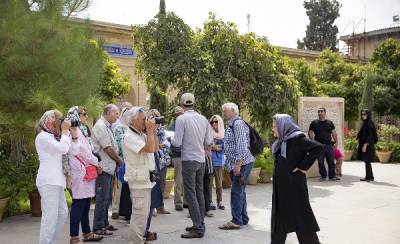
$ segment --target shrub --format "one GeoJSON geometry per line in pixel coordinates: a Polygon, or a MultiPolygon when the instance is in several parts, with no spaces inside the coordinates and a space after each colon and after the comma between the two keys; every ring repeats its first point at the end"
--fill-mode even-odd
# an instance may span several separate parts
{"type": "Polygon", "coordinates": [[[272,174],[274,165],[274,161],[271,154],[270,149],[267,147],[265,147],[262,154],[257,157],[255,162],[255,166],[267,171],[268,173],[272,174]]]}

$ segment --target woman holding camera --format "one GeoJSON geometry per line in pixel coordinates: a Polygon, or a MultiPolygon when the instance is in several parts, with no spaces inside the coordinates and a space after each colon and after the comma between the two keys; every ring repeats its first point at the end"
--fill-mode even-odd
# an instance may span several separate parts
{"type": "Polygon", "coordinates": [[[156,134],[158,138],[159,144],[159,150],[155,153],[155,157],[157,169],[159,173],[159,179],[156,183],[156,185],[153,189],[153,192],[156,191],[152,196],[158,194],[154,197],[159,201],[152,201],[152,206],[157,209],[157,214],[170,214],[170,212],[165,209],[164,204],[163,198],[163,194],[165,187],[165,181],[166,179],[168,166],[171,164],[171,158],[169,154],[171,143],[167,140],[164,127],[162,126],[164,117],[160,117],[161,115],[157,109],[151,109],[148,113],[148,117],[154,117],[156,122],[156,134]],[[159,185],[160,190],[161,194],[160,195],[156,189],[159,185]]]}
{"type": "MultiPolygon", "coordinates": [[[[35,145],[39,158],[39,168],[36,180],[36,185],[41,196],[41,204],[42,214],[39,244],[55,244],[57,237],[62,230],[68,215],[68,210],[64,190],[66,186],[66,178],[63,172],[62,159],[62,155],[69,151],[71,144],[70,134],[69,130],[71,126],[70,121],[66,120],[61,121],[56,119],[56,113],[61,113],[55,110],[49,110],[44,113],[39,122],[39,133],[36,137],[35,141],[35,145]],[[60,134],[56,133],[60,130],[60,134]]],[[[77,137],[76,130],[71,130],[72,137],[77,137]]]]}
{"type": "Polygon", "coordinates": [[[96,235],[91,231],[89,223],[89,213],[91,198],[95,196],[95,182],[97,174],[90,175],[87,173],[91,170],[87,167],[92,167],[93,170],[101,171],[97,158],[92,153],[91,147],[88,139],[80,129],[82,123],[80,119],[80,110],[78,106],[73,106],[68,112],[68,118],[73,125],[72,130],[77,131],[72,137],[73,143],[68,153],[68,156],[70,168],[71,184],[69,187],[72,191],[72,202],[70,216],[70,244],[75,244],[80,242],[79,235],[79,225],[81,225],[83,236],[83,241],[87,242],[94,241],[99,241],[103,239],[103,237],[96,235]]]}
{"type": "Polygon", "coordinates": [[[156,126],[154,118],[146,118],[145,110],[141,107],[132,107],[127,113],[129,124],[129,128],[125,133],[123,145],[122,147],[126,166],[125,179],[128,182],[130,189],[132,201],[132,214],[130,226],[131,232],[130,241],[136,244],[145,243],[147,233],[146,232],[146,228],[150,212],[151,198],[151,190],[155,183],[151,181],[151,172],[155,171],[154,153],[158,151],[158,142],[156,134],[156,126]]]}

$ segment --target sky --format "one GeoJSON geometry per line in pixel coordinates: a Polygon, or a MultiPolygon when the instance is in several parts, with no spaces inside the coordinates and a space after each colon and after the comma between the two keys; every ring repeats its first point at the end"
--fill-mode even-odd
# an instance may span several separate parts
{"type": "MultiPolygon", "coordinates": [[[[208,17],[208,13],[212,12],[216,13],[218,18],[228,21],[236,23],[241,33],[247,32],[248,28],[246,15],[250,14],[251,18],[250,30],[261,36],[266,36],[273,44],[278,46],[296,48],[297,44],[297,39],[302,39],[305,34],[306,27],[309,21],[302,4],[304,0],[165,0],[167,11],[173,11],[185,21],[191,28],[201,27],[208,17]]],[[[364,31],[364,21],[361,20],[366,16],[366,21],[365,30],[369,31],[393,26],[392,16],[400,13],[400,0],[339,0],[342,6],[340,10],[340,17],[335,21],[339,28],[339,32],[338,36],[351,34],[354,28],[356,34],[364,31]]],[[[87,17],[94,20],[130,25],[145,24],[157,14],[159,7],[159,0],[92,0],[89,9],[79,15],[82,17],[87,17]]]]}

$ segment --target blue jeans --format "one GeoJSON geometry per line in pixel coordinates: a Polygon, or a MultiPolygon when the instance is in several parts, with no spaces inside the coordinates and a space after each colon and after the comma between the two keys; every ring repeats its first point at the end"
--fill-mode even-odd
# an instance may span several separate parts
{"type": "Polygon", "coordinates": [[[70,214],[70,236],[72,237],[79,236],[79,224],[81,224],[82,231],[85,235],[91,232],[89,222],[89,214],[90,204],[91,198],[85,198],[83,199],[73,199],[72,202],[70,214]]]}
{"type": "Polygon", "coordinates": [[[335,171],[334,154],[332,145],[325,144],[322,153],[319,155],[318,160],[319,171],[321,178],[326,178],[327,176],[327,174],[324,161],[325,161],[325,157],[328,165],[328,175],[330,179],[334,178],[336,176],[335,171]]]}
{"type": "Polygon", "coordinates": [[[94,213],[94,217],[93,230],[95,231],[103,229],[109,225],[108,218],[108,209],[111,204],[112,194],[112,180],[113,176],[104,172],[98,176],[96,180],[95,190],[96,196],[96,200],[94,213]]]}
{"type": "Polygon", "coordinates": [[[248,164],[241,167],[241,176],[235,176],[232,170],[230,173],[232,183],[231,192],[231,206],[232,222],[237,225],[248,225],[249,219],[247,212],[247,208],[246,193],[245,191],[249,175],[253,166],[253,162],[248,164]],[[242,180],[239,179],[242,177],[242,180]]]}

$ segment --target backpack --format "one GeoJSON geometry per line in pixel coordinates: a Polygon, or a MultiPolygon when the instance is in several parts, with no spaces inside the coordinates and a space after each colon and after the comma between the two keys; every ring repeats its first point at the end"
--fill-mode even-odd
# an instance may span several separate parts
{"type": "MultiPolygon", "coordinates": [[[[250,145],[249,149],[253,156],[256,157],[262,153],[264,148],[264,144],[258,132],[251,126],[245,121],[243,120],[246,125],[248,126],[249,130],[250,141],[250,145]]],[[[237,119],[233,121],[232,126],[229,126],[232,130],[234,134],[234,125],[237,120],[241,120],[239,119],[237,119]]]]}

